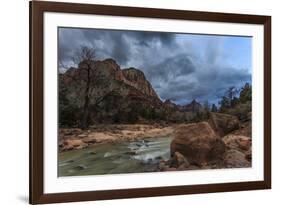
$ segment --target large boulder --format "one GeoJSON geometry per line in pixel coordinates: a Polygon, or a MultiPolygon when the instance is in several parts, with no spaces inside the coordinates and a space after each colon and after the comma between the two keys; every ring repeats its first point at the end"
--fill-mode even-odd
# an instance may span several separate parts
{"type": "Polygon", "coordinates": [[[232,115],[219,113],[212,113],[214,112],[210,113],[210,117],[209,122],[212,127],[215,131],[219,135],[222,137],[231,132],[240,128],[239,123],[239,121],[237,117],[232,115]]]}
{"type": "Polygon", "coordinates": [[[209,162],[218,160],[222,159],[223,155],[225,151],[225,145],[219,136],[218,137],[211,127],[208,122],[201,122],[199,123],[193,123],[179,126],[175,131],[175,135],[173,140],[171,144],[171,152],[172,158],[176,152],[181,153],[187,160],[189,162],[196,165],[200,166],[209,162]]]}

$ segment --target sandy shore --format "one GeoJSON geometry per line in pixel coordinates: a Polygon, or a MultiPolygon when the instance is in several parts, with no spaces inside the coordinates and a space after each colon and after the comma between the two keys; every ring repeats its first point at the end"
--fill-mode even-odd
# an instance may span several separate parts
{"type": "Polygon", "coordinates": [[[59,151],[61,152],[70,150],[87,148],[87,147],[102,143],[114,143],[122,141],[133,141],[141,139],[168,136],[172,134],[174,129],[176,125],[166,125],[154,124],[150,125],[144,124],[134,124],[104,125],[100,124],[100,125],[91,126],[88,130],[83,130],[76,128],[63,128],[59,129],[59,151]]]}

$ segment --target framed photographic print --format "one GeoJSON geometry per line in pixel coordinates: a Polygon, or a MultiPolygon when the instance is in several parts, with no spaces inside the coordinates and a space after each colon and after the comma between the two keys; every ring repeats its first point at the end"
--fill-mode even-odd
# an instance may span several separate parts
{"type": "Polygon", "coordinates": [[[173,195],[261,189],[271,189],[271,16],[266,16],[141,8],[50,2],[31,1],[30,6],[30,203],[34,204],[173,195]]]}

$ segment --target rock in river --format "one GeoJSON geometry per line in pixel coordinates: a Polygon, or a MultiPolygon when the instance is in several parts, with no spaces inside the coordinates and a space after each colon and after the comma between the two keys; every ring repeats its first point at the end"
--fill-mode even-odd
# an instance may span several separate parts
{"type": "Polygon", "coordinates": [[[82,165],[78,165],[73,168],[76,170],[81,170],[79,171],[86,169],[87,167],[86,166],[81,164],[82,165]]]}
{"type": "Polygon", "coordinates": [[[189,162],[192,164],[201,166],[203,164],[213,161],[217,160],[222,159],[223,155],[225,151],[225,145],[219,136],[218,137],[211,127],[208,122],[201,122],[197,123],[193,123],[179,126],[175,131],[175,135],[173,140],[171,144],[171,154],[172,156],[177,152],[181,153],[187,160],[189,162]]]}

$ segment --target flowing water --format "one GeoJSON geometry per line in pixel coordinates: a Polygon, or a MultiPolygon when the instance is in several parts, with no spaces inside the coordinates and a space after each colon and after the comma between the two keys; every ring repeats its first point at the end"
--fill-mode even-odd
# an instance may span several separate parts
{"type": "Polygon", "coordinates": [[[130,142],[122,142],[114,144],[104,144],[93,146],[95,147],[80,150],[76,150],[65,152],[59,154],[59,169],[58,167],[59,176],[70,176],[93,175],[109,174],[128,173],[132,173],[151,172],[156,171],[158,162],[163,159],[165,160],[169,159],[170,153],[170,143],[172,139],[171,137],[163,137],[159,138],[152,138],[130,142]]]}

